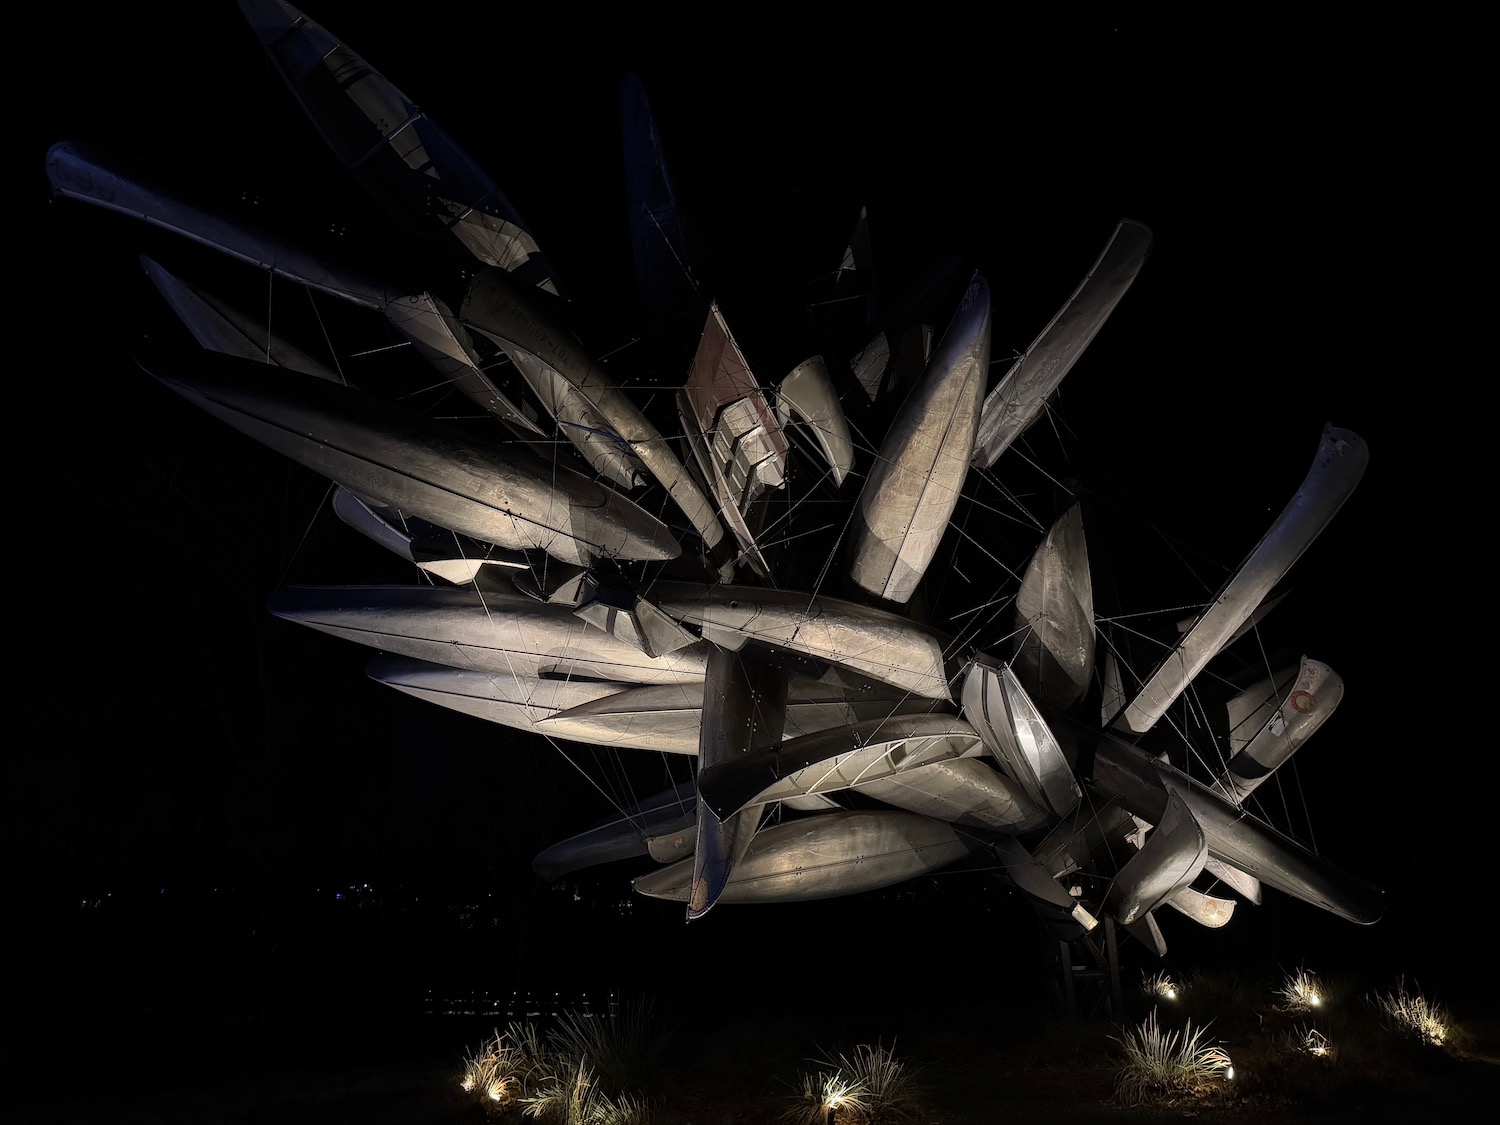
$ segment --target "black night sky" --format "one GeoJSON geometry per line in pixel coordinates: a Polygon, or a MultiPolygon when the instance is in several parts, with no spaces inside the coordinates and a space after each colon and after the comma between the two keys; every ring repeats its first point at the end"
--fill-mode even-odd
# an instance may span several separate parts
{"type": "MultiPolygon", "coordinates": [[[[609,350],[635,336],[616,99],[620,77],[635,69],[651,97],[677,184],[714,251],[725,315],[767,383],[816,348],[798,303],[807,283],[836,264],[862,205],[891,285],[942,252],[960,252],[992,286],[996,360],[1024,349],[1074,288],[1122,216],[1146,222],[1156,242],[1141,276],[1061,390],[1053,417],[995,469],[1001,484],[1047,508],[1046,481],[1026,457],[1104,496],[1089,545],[1121,614],[1201,603],[1254,544],[1303,478],[1325,422],[1365,436],[1371,467],[1350,502],[1291,574],[1292,596],[1264,625],[1266,648],[1326,660],[1347,683],[1342,708],[1285,773],[1292,828],[1331,861],[1387,889],[1387,918],[1361,929],[1273,893],[1215,934],[1167,917],[1168,956],[1189,964],[1298,963],[1496,991],[1474,930],[1494,891],[1485,821],[1493,806],[1488,703],[1490,534],[1472,465],[1488,443],[1469,335],[1444,320],[1458,202],[1440,202],[1424,169],[1444,171],[1415,70],[1396,65],[1397,37],[1120,25],[1099,18],[1049,24],[829,27],[755,9],[704,27],[688,6],[595,17],[478,8],[377,21],[366,4],[308,2],[307,12],[362,54],[469,150],[534,226],[609,350]]],[[[129,219],[49,195],[42,160],[52,141],[83,140],[174,172],[264,223],[380,260],[383,220],[328,155],[230,2],[171,21],[127,6],[58,5],[11,58],[22,125],[13,152],[11,217],[23,254],[12,270],[12,639],[12,737],[3,768],[6,956],[20,996],[8,1009],[6,1068],[20,1078],[56,1065],[41,1046],[88,1019],[136,1030],[122,1051],[228,1033],[290,1054],[319,1036],[417,1019],[431,989],[642,990],[686,996],[694,981],[788,997],[807,987],[797,950],[841,967],[832,988],[855,994],[875,976],[895,1002],[935,985],[886,977],[889,948],[929,942],[934,953],[901,963],[973,968],[1010,983],[1039,974],[1022,910],[981,873],[953,872],[891,894],[794,907],[723,907],[689,929],[678,905],[634,899],[623,867],[550,889],[530,875],[531,855],[610,810],[605,794],[646,794],[687,776],[688,764],[549,744],[410,700],[363,677],[367,652],[268,616],[263,601],[281,583],[415,581],[410,568],[336,521],[321,482],[184,403],[136,369],[129,354],[144,337],[181,333],[136,262],[142,252],[220,276],[307,321],[306,295],[215,262],[214,255],[129,219]]],[[[344,356],[361,349],[368,324],[324,303],[311,320],[344,356]]],[[[959,555],[977,605],[1013,579],[959,555]]],[[[995,550],[1022,566],[1024,539],[995,527],[995,550]]],[[[670,357],[696,342],[697,322],[666,338],[670,357]]]]}

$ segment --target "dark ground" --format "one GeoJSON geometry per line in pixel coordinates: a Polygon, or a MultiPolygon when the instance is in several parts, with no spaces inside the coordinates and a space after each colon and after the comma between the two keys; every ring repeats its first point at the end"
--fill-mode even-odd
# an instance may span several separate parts
{"type": "MultiPolygon", "coordinates": [[[[1323,1011],[1317,1021],[1336,1047],[1331,1062],[1287,1054],[1279,1038],[1305,1021],[1277,1011],[1273,990],[1278,974],[1178,976],[1185,981],[1233,983],[1233,994],[1161,1012],[1164,1025],[1204,1024],[1236,1062],[1237,1078],[1214,1097],[1163,1106],[1124,1106],[1116,1095],[1121,1029],[1136,1026],[1147,1009],[1133,969],[1122,970],[1124,1001],[1120,1020],[1098,1011],[1070,1020],[1044,994],[1008,983],[980,962],[958,958],[926,974],[930,999],[922,1004],[896,986],[883,1002],[879,988],[828,987],[778,996],[725,985],[697,1017],[655,999],[651,1005],[669,1046],[664,1065],[641,1083],[655,1098],[657,1125],[758,1125],[775,1121],[793,1105],[800,1075],[828,1055],[879,1041],[920,1074],[924,1089],[920,1125],[1147,1122],[1193,1118],[1237,1123],[1396,1122],[1436,1115],[1443,1122],[1489,1121],[1500,1090],[1500,1008],[1481,990],[1453,997],[1423,993],[1449,1010],[1458,1035],[1448,1051],[1375,1036],[1364,1001],[1395,984],[1351,977],[1328,980],[1338,1011],[1323,1011]],[[962,993],[969,1001],[955,1004],[937,998],[962,993]]],[[[107,1121],[121,1125],[308,1125],[330,1122],[370,1125],[480,1124],[485,1117],[458,1085],[464,1058],[508,1020],[441,1016],[366,1021],[363,1028],[308,1013],[259,1063],[251,1039],[231,1029],[182,1028],[177,1045],[142,1049],[144,1030],[102,1025],[57,1044],[45,1083],[12,1069],[0,1118],[18,1125],[67,1125],[107,1121]],[[219,1038],[217,1054],[203,1040],[219,1038]]]]}
{"type": "MultiPolygon", "coordinates": [[[[1463,1059],[1437,1053],[1416,1073],[1380,1081],[1358,1081],[1298,1103],[1270,1091],[1263,1076],[1249,1076],[1232,1097],[1218,1103],[1191,1103],[1170,1107],[1124,1107],[1113,1097],[1116,1071],[1102,1027],[1086,1028],[1076,1034],[1052,1031],[1035,1040],[1025,1035],[987,1037],[936,1019],[926,1032],[901,1039],[899,1056],[923,1066],[931,1091],[919,1120],[926,1125],[1022,1125],[1059,1122],[1138,1123],[1189,1119],[1286,1125],[1332,1121],[1389,1122],[1417,1120],[1432,1114],[1447,1122],[1489,1121],[1500,1089],[1500,1020],[1470,1020],[1476,1038],[1463,1059]]],[[[20,1125],[59,1125],[107,1121],[124,1125],[241,1125],[347,1122],[363,1125],[434,1125],[484,1120],[457,1085],[462,1049],[448,1051],[432,1050],[407,1059],[324,1068],[289,1068],[230,1080],[196,1081],[189,1075],[151,1090],[49,1095],[28,1099],[6,1109],[6,1119],[20,1125]]],[[[755,1125],[776,1120],[792,1103],[792,1075],[760,1071],[748,1064],[744,1075],[724,1076],[718,1044],[688,1046],[674,1061],[661,1088],[658,1125],[755,1125]]],[[[791,1054],[789,1041],[783,1051],[761,1047],[764,1054],[791,1054]]]]}

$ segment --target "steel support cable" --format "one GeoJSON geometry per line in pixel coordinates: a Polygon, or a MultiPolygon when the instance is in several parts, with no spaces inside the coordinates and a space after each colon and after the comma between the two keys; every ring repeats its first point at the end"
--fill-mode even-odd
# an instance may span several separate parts
{"type": "MultiPolygon", "coordinates": [[[[1275,770],[1278,791],[1282,796],[1283,809],[1289,826],[1291,821],[1290,808],[1282,782],[1282,769],[1291,766],[1292,776],[1296,783],[1303,820],[1307,825],[1310,845],[1316,855],[1317,849],[1312,823],[1311,809],[1302,790],[1300,773],[1297,769],[1295,761],[1286,761],[1275,770]]],[[[1275,684],[1275,674],[1258,624],[1252,626],[1261,658],[1262,665],[1272,686],[1273,693],[1277,690],[1275,684]]],[[[1281,701],[1277,699],[1278,713],[1281,701]]]]}
{"type": "MultiPolygon", "coordinates": [[[[616,767],[616,779],[621,785],[621,791],[625,798],[630,799],[630,808],[637,808],[633,787],[624,778],[624,769],[619,768],[618,758],[612,762],[616,767]]],[[[552,446],[552,478],[553,496],[556,491],[556,472],[558,472],[558,453],[561,448],[561,442],[552,446]]],[[[609,796],[609,800],[620,814],[632,823],[636,823],[623,803],[613,796],[609,796]]],[[[541,579],[541,589],[546,592],[546,569],[552,561],[552,556],[543,554],[543,579],[541,579]]],[[[581,634],[593,627],[581,618],[577,618],[577,629],[581,634]]],[[[637,831],[645,831],[645,814],[641,814],[637,831]]],[[[547,735],[547,741],[552,741],[552,736],[547,735]]],[[[594,787],[603,791],[595,782],[594,787]]],[[[571,665],[567,672],[571,677],[571,665]]],[[[619,750],[613,750],[617,755],[619,750]]]]}
{"type": "MultiPolygon", "coordinates": [[[[310,303],[328,349],[344,385],[348,385],[347,376],[343,369],[342,362],[332,341],[313,294],[309,288],[308,293],[310,303]]],[[[267,271],[266,326],[266,336],[265,351],[269,362],[273,329],[275,271],[267,271]]],[[[622,815],[629,819],[629,813],[607,793],[561,749],[550,735],[543,734],[544,738],[562,753],[562,756],[611,802],[622,815]]],[[[305,546],[316,518],[316,511],[299,539],[297,548],[283,572],[281,581],[284,582],[292,564],[305,546]]],[[[474,587],[479,596],[488,620],[493,624],[494,619],[483,591],[475,581],[474,587]]],[[[518,683],[524,682],[516,672],[509,650],[502,649],[511,668],[513,680],[518,683]]],[[[556,484],[556,462],[555,447],[561,442],[554,442],[553,473],[554,489],[556,484]]],[[[529,711],[536,706],[530,699],[524,705],[529,711]]],[[[330,482],[325,498],[332,494],[335,486],[330,482]]],[[[470,658],[466,658],[474,671],[481,671],[470,658]]],[[[492,674],[486,676],[494,686],[499,687],[492,674]]],[[[268,100],[264,96],[264,83],[263,85],[262,105],[269,105],[268,100]]],[[[391,345],[391,348],[405,346],[411,342],[407,341],[403,344],[391,345]]],[[[443,382],[432,384],[433,388],[442,387],[443,382]]],[[[520,438],[506,440],[520,442],[520,438]]],[[[464,557],[460,546],[460,557],[464,557]]],[[[321,512],[322,503],[317,508],[321,512]]],[[[409,396],[418,392],[409,392],[409,396]]]]}
{"type": "Polygon", "coordinates": [[[617,744],[601,745],[599,749],[604,752],[606,765],[612,767],[612,771],[607,768],[604,772],[613,774],[613,784],[628,802],[631,809],[638,809],[641,803],[620,754],[621,747],[617,744]]]}
{"type": "Polygon", "coordinates": [[[323,507],[336,488],[333,482],[329,481],[324,492],[323,497],[315,507],[302,531],[295,548],[287,560],[278,581],[278,585],[284,585],[293,565],[301,553],[311,535],[312,530],[323,507]]]}
{"type": "MultiPolygon", "coordinates": [[[[1013,602],[1016,596],[1012,594],[1009,598],[1001,600],[993,600],[987,604],[995,607],[994,612],[984,619],[972,620],[965,626],[959,630],[953,641],[950,656],[957,652],[961,642],[966,645],[971,637],[977,637],[981,629],[990,625],[1003,606],[1003,602],[1013,602]]],[[[1021,577],[1016,571],[997,557],[960,527],[955,529],[959,534],[960,538],[968,541],[1004,572],[1006,576],[1014,580],[1019,584],[1021,577]]],[[[979,611],[975,609],[965,612],[970,615],[979,611]]]]}
{"type": "Polygon", "coordinates": [[[326,325],[323,319],[313,291],[310,287],[303,286],[329,354],[332,359],[342,384],[348,386],[349,382],[337,350],[334,345],[326,325]]]}
{"type": "Polygon", "coordinates": [[[703,294],[687,263],[683,260],[662,226],[655,210],[648,207],[644,209],[670,251],[673,260],[679,269],[698,300],[703,302],[703,294]]]}
{"type": "Polygon", "coordinates": [[[1202,766],[1206,774],[1212,774],[1213,766],[1201,752],[1189,733],[1192,720],[1196,717],[1198,728],[1209,729],[1207,717],[1197,690],[1196,679],[1186,686],[1180,697],[1184,713],[1181,723],[1172,725],[1183,745],[1187,766],[1183,771],[1191,776],[1191,766],[1195,762],[1202,766]]]}
{"type": "MultiPolygon", "coordinates": [[[[634,824],[636,823],[629,811],[625,808],[578,764],[561,749],[551,735],[535,730],[536,724],[533,720],[533,729],[530,733],[539,734],[560,753],[568,763],[581,773],[620,814],[624,818],[634,824]]],[[[474,587],[489,621],[494,625],[495,621],[484,590],[475,582],[474,587]]],[[[509,649],[501,649],[510,668],[513,679],[518,683],[525,682],[516,671],[509,649]]],[[[528,701],[522,705],[532,710],[536,705],[528,701]]],[[[471,660],[471,667],[477,671],[483,671],[473,665],[471,660]]],[[[494,683],[493,677],[486,673],[487,677],[494,683]]],[[[644,819],[638,829],[643,830],[644,819]]]]}

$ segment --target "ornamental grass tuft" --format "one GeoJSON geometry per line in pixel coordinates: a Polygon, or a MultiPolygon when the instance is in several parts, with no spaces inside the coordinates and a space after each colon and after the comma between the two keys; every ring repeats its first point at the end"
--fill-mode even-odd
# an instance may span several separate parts
{"type": "Polygon", "coordinates": [[[1133,1106],[1156,1102],[1168,1102],[1184,1097],[1196,1097],[1221,1087],[1225,1080],[1233,1077],[1233,1064],[1225,1051],[1207,1040],[1207,1025],[1194,1029],[1190,1020],[1179,1030],[1162,1030],[1157,1019],[1157,1009],[1153,1008],[1142,1023],[1118,1037],[1124,1057],[1116,1082],[1116,1098],[1124,1104],[1133,1106]]]}

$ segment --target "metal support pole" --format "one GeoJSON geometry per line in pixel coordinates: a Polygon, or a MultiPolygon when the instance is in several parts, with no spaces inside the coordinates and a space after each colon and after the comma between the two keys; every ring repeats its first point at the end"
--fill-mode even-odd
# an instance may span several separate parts
{"type": "Polygon", "coordinates": [[[1065,1017],[1071,1021],[1076,1021],[1078,1017],[1074,978],[1073,953],[1070,943],[1065,941],[1059,941],[1059,963],[1062,975],[1064,994],[1065,1017]]]}
{"type": "Polygon", "coordinates": [[[1123,1010],[1118,951],[1115,920],[1112,915],[1106,914],[1104,919],[1105,929],[1106,963],[1107,967],[1111,1005],[1111,1016],[1118,1019],[1123,1010]]]}

